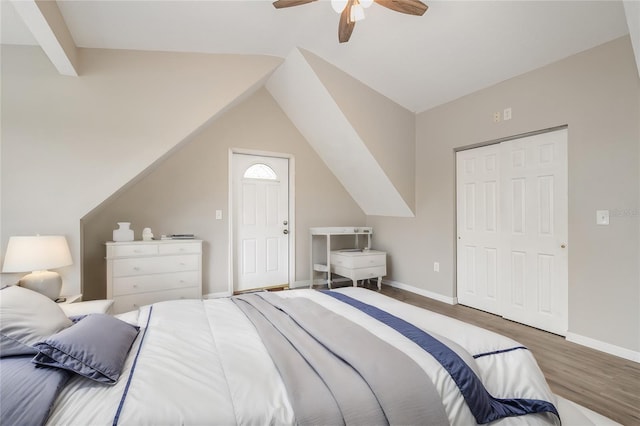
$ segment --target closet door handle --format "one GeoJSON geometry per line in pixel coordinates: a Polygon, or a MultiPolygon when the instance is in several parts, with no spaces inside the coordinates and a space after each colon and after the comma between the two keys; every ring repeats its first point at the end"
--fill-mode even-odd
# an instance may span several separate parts
{"type": "Polygon", "coordinates": [[[286,228],[284,231],[283,229],[283,234],[285,234],[285,235],[289,233],[289,232],[286,228]]]}

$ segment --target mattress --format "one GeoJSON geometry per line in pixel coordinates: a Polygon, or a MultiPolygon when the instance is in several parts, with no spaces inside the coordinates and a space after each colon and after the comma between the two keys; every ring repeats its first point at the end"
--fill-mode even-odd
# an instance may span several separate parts
{"type": "MultiPolygon", "coordinates": [[[[206,300],[183,300],[158,303],[118,317],[140,327],[140,332],[127,357],[119,380],[110,387],[79,376],[72,377],[57,397],[47,424],[56,425],[93,424],[151,425],[168,424],[300,424],[300,413],[296,411],[300,390],[288,388],[280,366],[258,331],[257,327],[241,308],[237,297],[206,300]]],[[[558,409],[562,424],[596,424],[570,402],[558,398],[551,392],[532,354],[516,341],[489,331],[398,301],[365,289],[351,287],[334,290],[332,294],[306,289],[269,293],[287,306],[289,300],[301,299],[318,307],[317,321],[326,327],[329,317],[335,316],[379,340],[413,363],[430,380],[444,410],[445,423],[457,425],[475,424],[477,419],[455,378],[438,360],[438,355],[427,352],[404,334],[367,311],[375,310],[446,342],[466,362],[488,394],[500,401],[538,401],[558,409]],[[347,299],[355,300],[362,306],[346,303],[347,299]]],[[[556,415],[546,409],[539,412],[497,419],[489,424],[504,425],[536,425],[561,424],[556,415]]],[[[358,356],[369,361],[368,365],[392,383],[398,364],[388,364],[388,357],[377,352],[358,356]]],[[[321,393],[306,388],[301,396],[312,399],[321,393]]],[[[408,392],[403,383],[394,383],[394,392],[408,392]]],[[[341,342],[339,350],[349,350],[349,343],[341,342]]],[[[354,337],[353,346],[364,340],[354,337]]]]}

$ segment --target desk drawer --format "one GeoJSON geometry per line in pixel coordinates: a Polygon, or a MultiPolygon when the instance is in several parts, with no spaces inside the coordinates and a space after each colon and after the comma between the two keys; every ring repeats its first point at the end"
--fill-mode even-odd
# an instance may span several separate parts
{"type": "Polygon", "coordinates": [[[338,252],[331,254],[331,264],[348,268],[362,268],[380,266],[386,265],[386,253],[376,253],[352,255],[344,255],[338,252]]]}
{"type": "Polygon", "coordinates": [[[200,255],[192,255],[167,256],[148,258],[139,258],[117,259],[113,260],[113,276],[118,277],[144,275],[151,274],[161,274],[169,272],[177,272],[195,270],[199,270],[199,266],[200,255]]]}
{"type": "Polygon", "coordinates": [[[364,279],[382,277],[386,275],[386,266],[378,266],[366,268],[359,268],[355,269],[351,268],[347,268],[339,266],[332,267],[332,272],[339,275],[349,278],[353,280],[360,280],[364,279]]]}
{"type": "Polygon", "coordinates": [[[158,274],[148,275],[117,277],[113,279],[113,296],[120,296],[155,291],[192,287],[198,287],[200,284],[200,275],[198,271],[189,271],[187,272],[178,272],[156,275],[158,274]]]}

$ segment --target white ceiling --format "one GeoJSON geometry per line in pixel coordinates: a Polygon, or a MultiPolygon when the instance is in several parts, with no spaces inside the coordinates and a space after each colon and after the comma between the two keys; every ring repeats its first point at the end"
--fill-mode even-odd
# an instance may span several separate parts
{"type": "MultiPolygon", "coordinates": [[[[358,22],[349,43],[339,44],[337,40],[338,16],[326,0],[277,11],[268,0],[186,1],[126,1],[74,0],[57,2],[77,47],[219,53],[260,54],[284,57],[295,47],[304,48],[323,58],[409,110],[419,112],[627,34],[628,30],[624,9],[621,1],[425,1],[430,8],[422,18],[393,12],[376,4],[366,10],[366,20],[358,22]]],[[[8,2],[2,0],[1,39],[3,44],[38,44],[8,2]]]]}

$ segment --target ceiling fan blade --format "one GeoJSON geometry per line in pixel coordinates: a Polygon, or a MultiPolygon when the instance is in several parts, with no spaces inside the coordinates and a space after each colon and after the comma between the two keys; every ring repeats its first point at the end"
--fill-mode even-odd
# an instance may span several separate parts
{"type": "Polygon", "coordinates": [[[317,0],[277,0],[272,3],[274,7],[278,9],[283,8],[301,5],[309,3],[316,1],[317,0]]]}
{"type": "Polygon", "coordinates": [[[418,0],[373,0],[377,3],[389,9],[399,12],[412,15],[422,16],[427,10],[428,6],[422,2],[418,0]]]}
{"type": "Polygon", "coordinates": [[[355,0],[349,0],[346,6],[342,12],[340,18],[338,30],[338,34],[339,42],[342,43],[348,42],[350,38],[355,26],[355,22],[351,20],[351,7],[355,0]]]}

